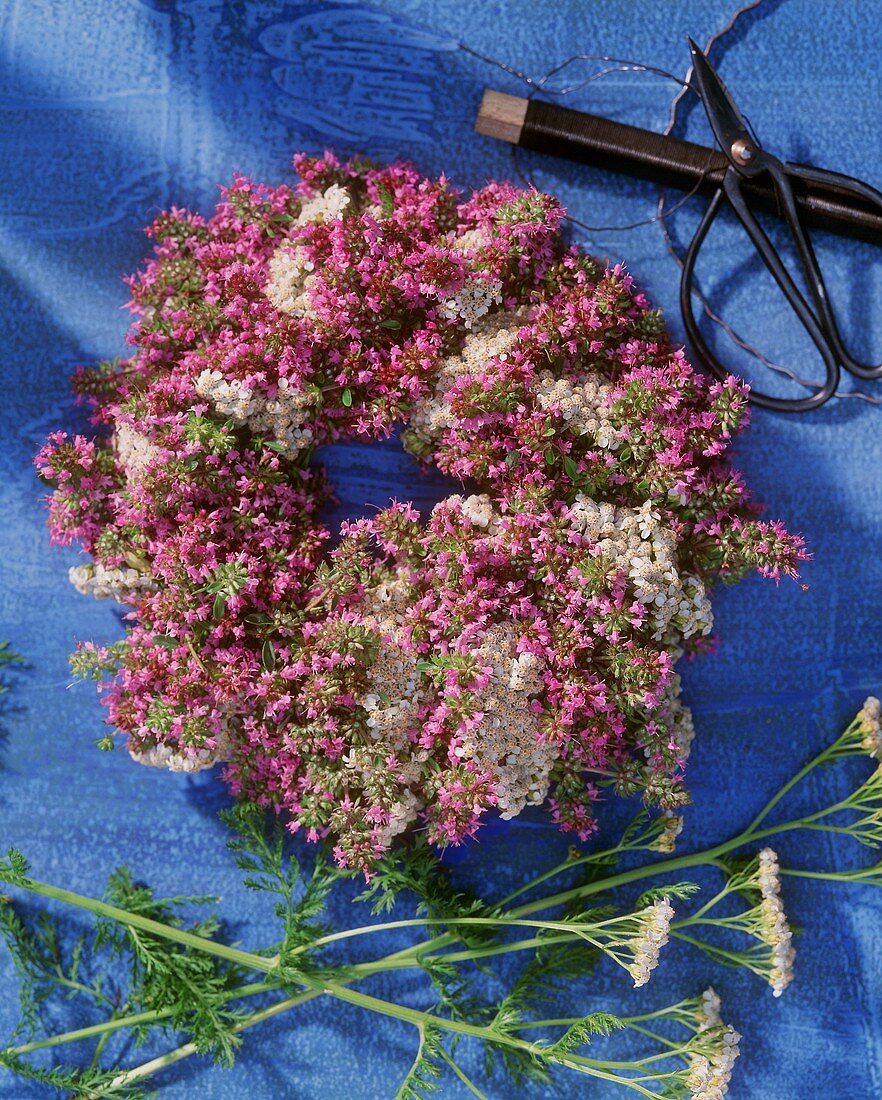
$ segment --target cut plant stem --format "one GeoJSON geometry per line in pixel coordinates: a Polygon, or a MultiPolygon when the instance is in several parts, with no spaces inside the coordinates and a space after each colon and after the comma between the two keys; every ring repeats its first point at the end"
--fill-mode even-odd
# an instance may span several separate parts
{"type": "MultiPolygon", "coordinates": [[[[59,1034],[11,1048],[11,1053],[20,1055],[97,1036],[108,1035],[115,1031],[148,1023],[159,1023],[173,1015],[172,1009],[146,1011],[112,1018],[104,1022],[59,1034]]],[[[242,999],[279,989],[281,985],[277,982],[265,982],[246,985],[230,991],[219,1003],[242,999]]]]}
{"type": "Polygon", "coordinates": [[[268,973],[274,969],[275,964],[273,959],[240,950],[172,926],[111,905],[105,902],[36,880],[29,877],[22,888],[41,896],[54,899],[148,933],[215,956],[244,967],[268,973]]]}
{"type": "MultiPolygon", "coordinates": [[[[802,828],[851,831],[817,824],[825,817],[855,807],[848,798],[805,817],[760,830],[756,827],[794,785],[824,759],[835,757],[837,743],[808,764],[770,800],[751,825],[738,836],[702,851],[634,868],[529,902],[486,917],[420,918],[359,927],[322,937],[294,953],[382,931],[439,925],[449,928],[464,926],[552,929],[559,935],[527,938],[513,943],[488,945],[440,955],[451,962],[472,961],[579,937],[593,944],[589,931],[622,918],[576,926],[571,922],[525,919],[530,914],[562,905],[641,880],[700,866],[720,866],[724,855],[773,835],[802,828]]],[[[421,966],[423,958],[431,958],[462,939],[453,930],[370,962],[351,965],[340,980],[331,981],[310,972],[279,973],[265,981],[231,989],[223,1001],[240,999],[298,984],[302,991],[256,1011],[232,1026],[234,1035],[315,998],[324,995],[425,1028],[429,1023],[441,1030],[523,1050],[596,1077],[627,1086],[649,1097],[658,1096],[635,1081],[608,1071],[618,1069],[636,1070],[676,1052],[677,1045],[663,1039],[670,1052],[631,1063],[600,1062],[569,1053],[556,1057],[545,1049],[486,1027],[448,1019],[369,996],[347,986],[384,971],[421,966]]],[[[27,891],[56,900],[245,968],[271,975],[281,962],[279,956],[269,957],[245,951],[29,877],[19,885],[27,891]]],[[[105,1022],[11,1048],[16,1056],[97,1036],[100,1040],[98,1054],[111,1033],[124,1028],[162,1022],[173,1014],[168,1009],[113,1017],[105,1022]]],[[[118,1075],[111,1087],[139,1080],[198,1052],[194,1043],[188,1043],[118,1075]]],[[[502,901],[504,905],[556,875],[584,863],[596,862],[629,849],[622,845],[566,862],[540,875],[502,901]]],[[[671,928],[672,935],[706,951],[708,946],[683,933],[684,928],[702,923],[726,925],[703,916],[727,891],[724,887],[702,910],[671,928]]],[[[785,875],[849,881],[857,876],[820,872],[782,870],[785,875]]],[[[657,1038],[639,1023],[655,1018],[655,1014],[623,1020],[627,1027],[657,1038]]],[[[523,1029],[577,1023],[575,1019],[525,1023],[523,1029]]],[[[716,954],[750,966],[750,961],[715,947],[716,954]]],[[[872,881],[882,873],[877,866],[861,873],[872,881]]],[[[482,1095],[460,1072],[459,1077],[477,1097],[482,1095]]]]}
{"type": "MultiPolygon", "coordinates": [[[[185,1043],[176,1049],[124,1072],[115,1077],[109,1086],[111,1090],[149,1076],[198,1052],[195,1043],[185,1043]]],[[[310,990],[296,996],[275,1003],[250,1015],[233,1026],[232,1033],[237,1034],[314,998],[321,995],[321,990],[310,990]]],[[[89,1100],[100,1100],[97,1096],[89,1100]]]]}

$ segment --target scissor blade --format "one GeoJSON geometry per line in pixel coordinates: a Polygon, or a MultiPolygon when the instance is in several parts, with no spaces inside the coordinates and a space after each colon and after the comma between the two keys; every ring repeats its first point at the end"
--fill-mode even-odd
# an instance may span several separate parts
{"type": "Polygon", "coordinates": [[[722,150],[731,158],[731,148],[738,140],[753,142],[749,128],[720,77],[698,45],[690,37],[688,41],[692,59],[693,75],[692,79],[702,101],[715,136],[722,150]]]}

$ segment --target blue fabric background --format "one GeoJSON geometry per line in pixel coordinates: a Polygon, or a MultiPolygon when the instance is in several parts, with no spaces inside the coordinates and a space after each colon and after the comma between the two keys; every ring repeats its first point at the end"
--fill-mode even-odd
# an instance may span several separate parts
{"type": "MultiPolygon", "coordinates": [[[[66,658],[77,638],[114,639],[121,629],[115,608],[79,597],[65,579],[76,553],[49,550],[31,457],[50,430],[79,422],[67,389],[75,365],[120,353],[127,319],[121,274],[136,269],[148,248],[140,228],[170,202],[205,209],[234,168],[274,181],[289,177],[289,154],[299,148],[410,157],[427,172],[446,171],[459,186],[512,174],[509,150],[471,132],[483,85],[519,92],[519,81],[455,49],[450,36],[537,76],[576,51],[620,54],[684,73],[687,32],[702,42],[730,18],[733,0],[567,0],[460,3],[456,0],[362,0],[296,4],[210,0],[6,0],[0,7],[0,300],[3,365],[0,440],[0,633],[29,659],[2,717],[6,734],[0,778],[0,843],[22,846],[40,877],[99,893],[108,869],[124,860],[162,891],[214,890],[256,944],[267,916],[263,902],[242,891],[214,811],[226,800],[218,778],[175,776],[133,766],[124,752],[101,754],[92,747],[103,717],[91,687],[71,684],[66,658]]],[[[685,689],[699,727],[690,777],[696,805],[689,811],[685,845],[726,837],[807,755],[835,734],[868,692],[881,689],[882,408],[844,399],[811,416],[788,418],[760,412],[739,446],[739,460],[769,511],[806,535],[815,559],[804,571],[809,590],[753,579],[715,598],[721,651],[685,668],[685,689]]],[[[731,1095],[762,1100],[868,1100],[882,1096],[882,897],[866,890],[786,882],[787,913],[802,927],[795,984],[780,1001],[742,972],[716,972],[696,953],[672,945],[648,988],[635,992],[606,967],[596,977],[596,1004],[645,1010],[697,992],[712,978],[745,1042],[731,1095]]],[[[879,3],[770,0],[742,20],[714,56],[765,144],[785,157],[810,160],[882,184],[879,114],[882,23],[879,3]]],[[[343,1006],[318,1004],[257,1030],[232,1074],[188,1062],[166,1074],[166,1096],[379,1100],[392,1095],[415,1047],[410,1029],[343,1006]]],[[[702,261],[705,280],[732,318],[765,349],[809,374],[812,354],[733,230],[720,227],[702,261]]],[[[424,505],[444,493],[444,483],[420,478],[409,458],[392,442],[371,448],[337,447],[327,460],[340,494],[337,519],[396,494],[424,505]]],[[[520,162],[590,224],[629,224],[654,212],[654,189],[535,156],[520,162]]],[[[882,266],[869,249],[827,240],[819,246],[848,335],[868,355],[882,344],[882,266]]],[[[615,260],[623,257],[678,333],[677,270],[655,225],[628,232],[576,233],[576,238],[615,260]]],[[[561,852],[564,842],[552,828],[528,820],[494,832],[458,867],[483,884],[521,874],[512,864],[561,852]]],[[[674,86],[634,73],[597,84],[572,101],[612,116],[661,129],[674,86]]],[[[779,845],[790,864],[844,865],[854,854],[820,835],[779,845]]],[[[0,1034],[15,1022],[14,981],[5,954],[0,962],[0,1034]]],[[[568,1079],[559,1095],[605,1098],[610,1089],[568,1079]]],[[[684,114],[682,132],[710,141],[700,110],[684,114]]],[[[43,1094],[3,1078],[0,1095],[18,1100],[43,1094]]],[[[807,799],[828,794],[836,780],[826,775],[811,782],[807,799]]],[[[693,201],[675,224],[682,239],[702,203],[693,201]]],[[[492,1097],[543,1096],[496,1082],[492,1097]]],[[[443,1097],[466,1096],[457,1082],[446,1082],[443,1097]]]]}

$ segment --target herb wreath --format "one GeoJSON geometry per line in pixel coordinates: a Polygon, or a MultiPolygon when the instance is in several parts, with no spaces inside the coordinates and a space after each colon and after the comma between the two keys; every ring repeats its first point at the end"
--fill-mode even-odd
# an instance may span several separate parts
{"type": "Polygon", "coordinates": [[[51,488],[50,525],[55,542],[79,541],[92,560],[70,571],[79,590],[130,605],[128,637],[112,646],[80,645],[73,668],[101,680],[109,717],[139,762],[191,772],[223,760],[233,789],[251,804],[274,808],[313,840],[331,836],[339,864],[370,871],[397,835],[421,819],[435,844],[457,843],[474,832],[491,806],[507,818],[545,800],[559,825],[585,839],[595,827],[593,805],[602,784],[672,809],[687,799],[682,772],[693,731],[673,665],[684,649],[706,648],[712,624],[708,588],[749,572],[795,576],[804,545],[777,523],[762,522],[726,452],[747,415],[744,390],[734,379],[719,385],[694,372],[621,266],[610,268],[562,242],[560,205],[548,195],[491,182],[464,200],[443,179],[427,180],[409,166],[294,157],[301,185],[272,188],[237,178],[210,218],[174,209],[151,225],[156,254],[130,283],[135,313],[131,358],[78,372],[76,387],[93,401],[97,438],[54,434],[36,462],[51,488]],[[318,514],[331,489],[311,460],[316,447],[342,439],[385,437],[401,425],[406,449],[464,483],[464,495],[447,497],[423,523],[410,505],[395,502],[375,517],[345,524],[334,550],[318,514]]]}

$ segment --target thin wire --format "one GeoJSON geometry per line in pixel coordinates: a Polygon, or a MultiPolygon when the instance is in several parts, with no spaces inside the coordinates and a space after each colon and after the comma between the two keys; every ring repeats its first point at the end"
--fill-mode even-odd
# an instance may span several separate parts
{"type": "MultiPolygon", "coordinates": [[[[562,97],[587,86],[597,80],[617,72],[648,72],[670,80],[681,86],[681,95],[692,90],[684,80],[667,70],[630,59],[619,58],[608,55],[578,54],[566,59],[538,78],[534,78],[513,66],[489,56],[459,41],[457,46],[466,53],[515,77],[529,88],[527,99],[534,99],[541,91],[544,95],[562,97]],[[547,87],[547,82],[573,64],[590,61],[606,63],[610,66],[592,74],[580,82],[557,89],[547,87]]],[[[627,231],[656,223],[661,216],[657,214],[626,225],[590,225],[569,214],[564,214],[564,219],[570,224],[588,232],[610,232],[627,231]]],[[[714,157],[714,150],[709,150],[708,163],[693,188],[665,213],[670,214],[684,206],[699,190],[714,157]]],[[[531,175],[523,170],[518,158],[520,150],[516,144],[511,146],[511,156],[514,172],[523,184],[539,189],[531,175]]]]}
{"type": "Polygon", "coordinates": [[[546,90],[546,94],[567,95],[606,75],[616,72],[626,72],[635,71],[650,72],[673,81],[687,88],[685,81],[666,70],[640,62],[607,55],[576,54],[557,65],[538,81],[536,90],[546,90]],[[555,90],[544,88],[549,80],[573,64],[581,61],[598,61],[610,64],[612,67],[594,74],[577,84],[555,90]]]}
{"type": "MultiPolygon", "coordinates": [[[[586,87],[595,81],[618,72],[647,72],[670,80],[681,86],[679,96],[695,90],[689,87],[688,83],[667,70],[631,60],[602,55],[579,54],[566,59],[535,83],[527,99],[532,99],[541,90],[547,95],[563,96],[586,87]],[[546,88],[547,81],[574,63],[587,61],[610,63],[608,67],[593,74],[580,82],[558,90],[546,88]]],[[[655,215],[624,225],[591,225],[569,214],[565,214],[565,220],[570,224],[592,233],[628,231],[656,223],[660,217],[658,210],[655,215]]],[[[714,158],[714,150],[709,150],[708,161],[694,186],[666,213],[671,214],[683,206],[698,193],[714,158]]],[[[516,160],[518,147],[514,145],[512,158],[516,160]]],[[[532,178],[527,177],[528,184],[535,187],[532,178]]]]}
{"type": "MultiPolygon", "coordinates": [[[[647,72],[670,80],[681,86],[678,96],[685,96],[689,91],[695,93],[688,83],[674,74],[658,67],[630,60],[603,55],[579,54],[565,60],[536,82],[528,97],[532,99],[540,90],[547,95],[563,96],[584,88],[595,81],[618,72],[647,72]],[[546,87],[548,81],[575,62],[595,61],[610,63],[608,67],[597,72],[577,83],[557,90],[546,87]]],[[[590,225],[570,215],[565,216],[568,222],[590,232],[607,232],[628,231],[655,223],[661,216],[658,212],[654,215],[626,225],[610,226],[590,225]]],[[[707,162],[694,186],[673,206],[666,213],[671,214],[682,207],[698,193],[714,159],[715,151],[709,149],[707,162]]]]}
{"type": "MultiPolygon", "coordinates": [[[[735,11],[726,25],[711,36],[707,41],[704,51],[705,55],[709,54],[710,49],[726,35],[732,31],[741,17],[751,11],[760,7],[764,0],[749,0],[749,2],[735,11]]],[[[683,81],[683,86],[671,104],[668,123],[663,133],[668,136],[675,126],[680,105],[690,87],[690,80],[693,74],[692,66],[690,66],[683,81]]]]}
{"type": "Polygon", "coordinates": [[[517,78],[530,87],[536,86],[536,82],[527,74],[507,63],[487,55],[468,45],[457,40],[456,43],[457,48],[468,54],[517,78]]]}

